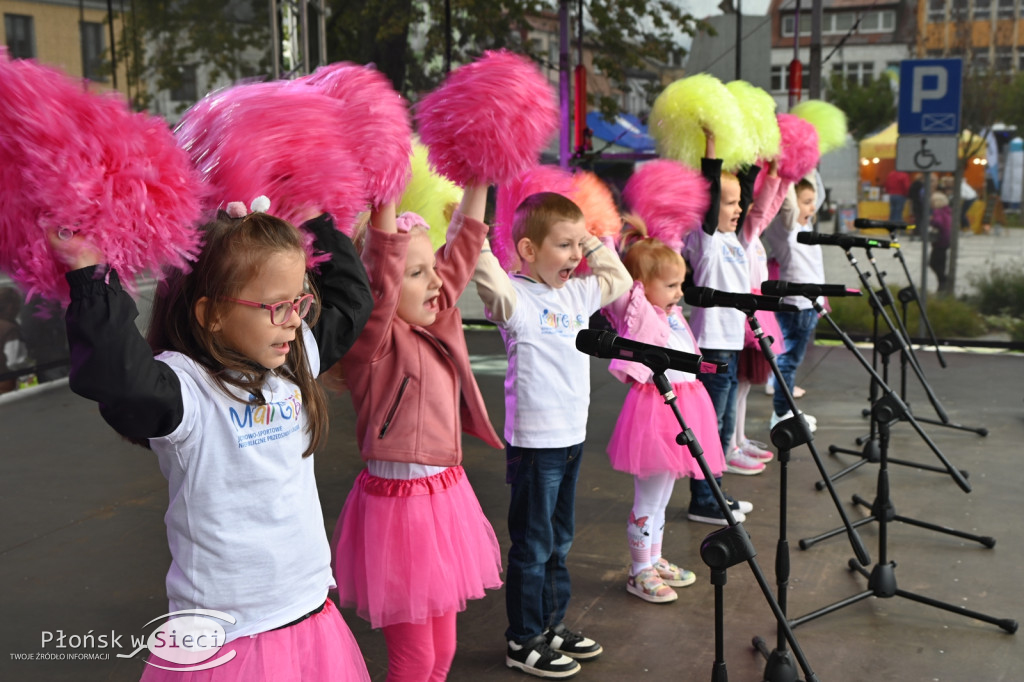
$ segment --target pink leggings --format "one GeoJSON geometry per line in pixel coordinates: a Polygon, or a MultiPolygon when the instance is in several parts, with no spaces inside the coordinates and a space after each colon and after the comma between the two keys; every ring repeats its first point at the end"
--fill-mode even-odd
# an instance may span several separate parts
{"type": "Polygon", "coordinates": [[[456,610],[447,614],[433,618],[422,624],[402,623],[386,626],[383,630],[388,652],[388,669],[387,682],[442,682],[446,678],[456,651],[456,610]]]}

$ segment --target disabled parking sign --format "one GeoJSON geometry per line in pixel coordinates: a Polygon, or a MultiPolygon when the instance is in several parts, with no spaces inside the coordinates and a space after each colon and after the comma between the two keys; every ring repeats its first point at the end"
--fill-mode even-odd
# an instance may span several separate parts
{"type": "Polygon", "coordinates": [[[900,65],[900,86],[898,108],[898,131],[900,135],[960,135],[962,60],[958,58],[948,59],[929,59],[903,60],[900,65]]]}

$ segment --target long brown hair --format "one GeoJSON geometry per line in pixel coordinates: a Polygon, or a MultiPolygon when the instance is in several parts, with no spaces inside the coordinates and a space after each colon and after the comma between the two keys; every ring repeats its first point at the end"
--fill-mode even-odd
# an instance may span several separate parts
{"type": "MultiPolygon", "coordinates": [[[[221,389],[230,397],[229,385],[248,392],[263,402],[262,388],[270,372],[275,371],[293,381],[299,388],[307,418],[308,445],[302,456],[311,455],[326,437],[328,425],[326,396],[311,370],[307,359],[301,331],[292,342],[284,364],[276,370],[268,370],[224,345],[219,335],[211,332],[201,324],[195,313],[197,302],[206,297],[206,319],[215,319],[223,314],[229,304],[225,299],[236,297],[239,291],[257,275],[262,264],[272,255],[291,252],[305,255],[302,236],[297,229],[284,220],[262,213],[254,213],[239,219],[233,219],[221,212],[216,220],[202,227],[205,245],[190,271],[175,270],[160,283],[154,302],[148,340],[155,353],[175,350],[191,358],[208,370],[221,389]]],[[[307,324],[315,324],[315,311],[307,324]]]]}

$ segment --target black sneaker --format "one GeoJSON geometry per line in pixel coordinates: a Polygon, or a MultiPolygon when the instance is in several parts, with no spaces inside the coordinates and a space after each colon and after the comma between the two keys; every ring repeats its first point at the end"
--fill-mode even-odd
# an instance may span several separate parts
{"type": "Polygon", "coordinates": [[[506,667],[518,669],[528,674],[543,678],[568,678],[577,674],[581,668],[580,664],[571,658],[556,652],[549,645],[545,635],[539,635],[521,644],[512,640],[508,641],[506,657],[506,667]]]}
{"type": "MultiPolygon", "coordinates": [[[[691,502],[689,507],[687,516],[689,520],[697,522],[723,526],[728,525],[728,521],[725,515],[717,504],[706,506],[702,506],[691,502]]],[[[737,508],[733,509],[731,505],[730,506],[734,520],[739,524],[746,520],[745,514],[738,509],[739,505],[737,502],[737,508]]]]}
{"type": "Polygon", "coordinates": [[[549,629],[543,634],[552,649],[557,652],[578,660],[587,660],[595,658],[603,652],[602,646],[595,641],[567,629],[563,623],[549,629]]]}

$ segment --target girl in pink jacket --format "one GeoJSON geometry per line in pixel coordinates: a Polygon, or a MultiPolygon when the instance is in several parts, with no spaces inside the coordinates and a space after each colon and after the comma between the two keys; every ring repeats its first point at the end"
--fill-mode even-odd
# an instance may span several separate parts
{"type": "MultiPolygon", "coordinates": [[[[708,486],[695,458],[675,440],[681,428],[653,382],[651,369],[640,363],[613,359],[608,370],[619,379],[631,385],[607,448],[612,468],[634,474],[634,502],[626,529],[632,564],[626,590],[650,603],[674,602],[679,596],[672,588],[693,584],[696,575],[661,557],[666,511],[677,478],[689,477],[693,486],[708,486]]],[[[620,243],[623,263],[634,279],[632,290],[602,310],[619,336],[688,353],[700,352],[679,306],[686,267],[681,255],[658,240],[646,236],[646,228],[638,221],[624,232],[620,243]]],[[[704,458],[719,481],[725,464],[714,407],[703,384],[693,374],[670,370],[666,371],[686,423],[704,450],[704,458]]],[[[691,501],[688,517],[702,522],[719,523],[725,516],[718,509],[696,509],[691,501]]],[[[736,520],[742,521],[752,505],[728,497],[736,520]]]]}
{"type": "Polygon", "coordinates": [[[456,648],[456,615],[468,602],[501,585],[499,544],[462,469],[461,434],[465,431],[498,448],[503,446],[489,421],[483,401],[472,374],[456,301],[469,281],[489,228],[483,222],[487,187],[470,187],[453,217],[446,244],[434,254],[424,220],[412,213],[395,218],[393,205],[374,213],[362,253],[375,303],[372,316],[342,365],[357,415],[357,440],[367,468],[360,473],[344,506],[335,531],[335,571],[341,605],[352,607],[375,628],[383,628],[388,650],[388,682],[445,680],[456,648]]]}

